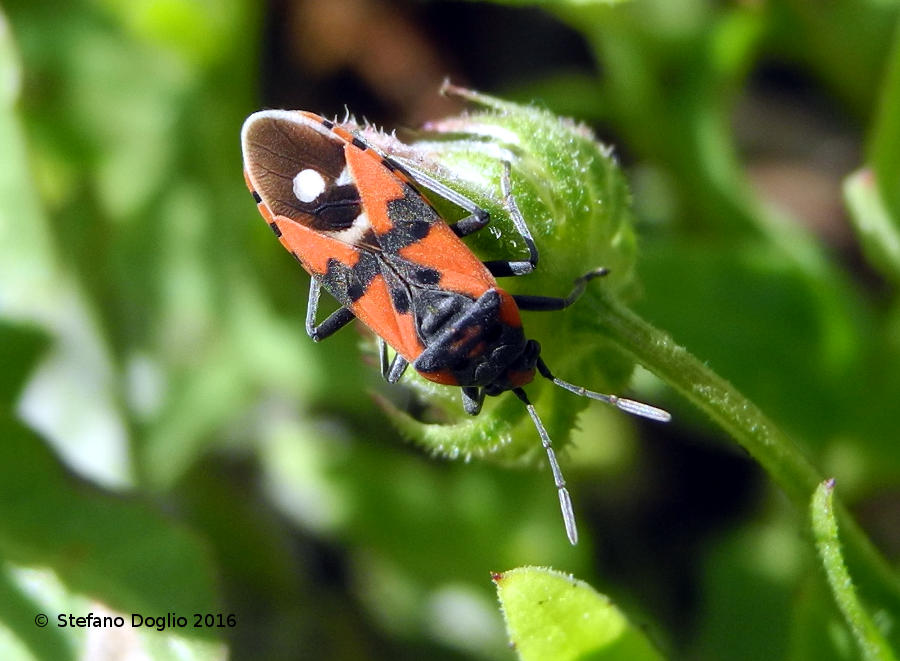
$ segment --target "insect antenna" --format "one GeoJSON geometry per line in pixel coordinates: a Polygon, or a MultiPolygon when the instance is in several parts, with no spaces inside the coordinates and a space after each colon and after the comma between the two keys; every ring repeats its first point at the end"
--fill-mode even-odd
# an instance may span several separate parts
{"type": "Polygon", "coordinates": [[[667,422],[671,420],[671,414],[664,410],[644,403],[608,394],[595,392],[559,379],[550,372],[543,360],[538,359],[537,366],[539,373],[556,385],[575,394],[608,403],[630,414],[661,422],[667,422]]]}
{"type": "MultiPolygon", "coordinates": [[[[514,388],[513,392],[524,404],[541,439],[542,445],[546,452],[558,493],[562,514],[568,538],[572,545],[577,544],[578,534],[571,499],[549,435],[535,409],[522,388],[514,388]]],[[[591,391],[554,377],[542,360],[538,358],[537,367],[542,376],[550,380],[556,385],[578,395],[605,402],[631,414],[662,422],[668,422],[672,416],[666,411],[644,403],[607,394],[591,391]]]]}
{"type": "Polygon", "coordinates": [[[570,496],[553,448],[551,440],[542,422],[525,392],[520,388],[516,388],[512,391],[524,404],[538,432],[547,455],[553,476],[555,485],[557,489],[563,518],[568,538],[572,545],[577,544],[578,536],[574,513],[570,496]]]}

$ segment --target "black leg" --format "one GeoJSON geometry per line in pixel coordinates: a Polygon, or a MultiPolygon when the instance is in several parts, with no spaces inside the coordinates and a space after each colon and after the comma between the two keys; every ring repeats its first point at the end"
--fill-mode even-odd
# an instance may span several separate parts
{"type": "Polygon", "coordinates": [[[608,270],[604,268],[599,268],[576,279],[572,292],[565,298],[525,295],[513,295],[514,300],[520,309],[532,311],[551,311],[563,309],[573,304],[583,293],[585,289],[586,283],[593,279],[607,274],[608,270]]]}
{"type": "Polygon", "coordinates": [[[344,306],[333,313],[321,323],[317,325],[316,321],[321,289],[321,285],[315,278],[311,278],[306,321],[306,333],[316,342],[325,339],[346,325],[355,318],[354,313],[344,306]]]}
{"type": "Polygon", "coordinates": [[[508,277],[526,275],[534,271],[534,267],[529,261],[519,261],[498,260],[494,261],[488,261],[483,263],[494,277],[508,277]]]}
{"type": "Polygon", "coordinates": [[[530,231],[511,191],[510,165],[509,161],[504,161],[501,179],[501,189],[507,209],[517,231],[524,241],[529,252],[528,260],[493,261],[485,262],[485,266],[496,277],[504,277],[524,275],[533,272],[537,265],[539,258],[539,253],[530,231]]]}
{"type": "MultiPolygon", "coordinates": [[[[524,240],[529,251],[529,260],[510,261],[510,260],[485,261],[486,268],[496,277],[502,277],[524,275],[533,271],[538,261],[539,254],[529,229],[511,191],[510,165],[509,161],[504,161],[501,179],[501,189],[507,209],[517,231],[524,240]]],[[[464,237],[485,227],[491,221],[488,212],[475,204],[472,200],[446,186],[426,173],[400,165],[390,158],[386,158],[391,165],[405,174],[424,188],[432,191],[471,214],[449,226],[457,236],[464,237]]]]}
{"type": "Polygon", "coordinates": [[[456,205],[470,214],[449,226],[459,238],[473,233],[485,227],[490,221],[489,213],[477,205],[468,198],[445,185],[424,172],[401,165],[389,157],[385,157],[392,167],[407,175],[411,179],[424,188],[434,192],[441,197],[456,205]]]}
{"type": "Polygon", "coordinates": [[[485,227],[490,222],[490,218],[485,211],[483,216],[479,215],[469,215],[450,225],[450,229],[459,237],[464,237],[477,231],[485,227]]]}
{"type": "Polygon", "coordinates": [[[382,375],[388,383],[396,383],[403,375],[409,364],[407,360],[398,353],[390,363],[388,361],[387,344],[383,339],[379,338],[380,355],[380,364],[382,375]]]}
{"type": "Polygon", "coordinates": [[[474,416],[480,414],[485,396],[485,392],[483,388],[471,386],[465,386],[461,388],[464,411],[468,414],[474,416]]]}

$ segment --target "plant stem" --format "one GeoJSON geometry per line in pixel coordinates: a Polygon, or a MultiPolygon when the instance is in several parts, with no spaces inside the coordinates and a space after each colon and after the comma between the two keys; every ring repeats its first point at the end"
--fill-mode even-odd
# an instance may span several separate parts
{"type": "MultiPolygon", "coordinates": [[[[595,288],[586,297],[582,310],[587,311],[586,327],[603,335],[682,394],[729,434],[762,466],[800,512],[806,513],[811,496],[823,478],[797,446],[756,406],[727,381],[719,376],[665,333],[657,329],[599,288],[595,288]]],[[[846,555],[861,585],[865,585],[872,597],[879,596],[895,609],[900,609],[900,580],[843,506],[835,503],[845,542],[846,555]]]]}
{"type": "Polygon", "coordinates": [[[834,480],[827,480],[817,487],[810,506],[810,517],[816,545],[831,589],[836,602],[857,641],[864,658],[868,661],[896,661],[896,657],[875,624],[858,599],[852,581],[842,557],[837,523],[834,516],[833,500],[834,480]]]}

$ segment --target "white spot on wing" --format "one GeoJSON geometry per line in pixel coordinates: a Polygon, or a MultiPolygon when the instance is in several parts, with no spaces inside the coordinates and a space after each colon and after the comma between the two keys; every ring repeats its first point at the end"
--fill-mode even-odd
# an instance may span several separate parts
{"type": "Polygon", "coordinates": [[[338,186],[346,185],[352,183],[353,179],[351,174],[349,170],[349,166],[345,165],[339,176],[335,181],[335,184],[338,186]]]}
{"type": "Polygon", "coordinates": [[[353,224],[347,229],[335,232],[328,232],[332,237],[338,240],[351,245],[359,245],[367,232],[372,228],[366,212],[361,212],[354,220],[353,224]]]}
{"type": "Polygon", "coordinates": [[[296,197],[302,202],[308,203],[313,201],[319,197],[324,191],[326,186],[324,179],[320,173],[313,169],[303,169],[293,178],[293,191],[296,197]]]}

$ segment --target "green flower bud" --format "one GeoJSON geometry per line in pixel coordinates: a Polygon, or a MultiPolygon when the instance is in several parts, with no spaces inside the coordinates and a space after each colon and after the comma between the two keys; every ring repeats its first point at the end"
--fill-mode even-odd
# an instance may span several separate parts
{"type": "MultiPolygon", "coordinates": [[[[511,166],[511,192],[540,250],[540,261],[533,275],[502,279],[499,285],[510,292],[567,297],[577,277],[604,266],[611,274],[588,284],[586,296],[596,287],[621,296],[631,287],[635,257],[629,189],[609,147],[599,144],[588,127],[535,107],[519,105],[448,85],[443,91],[476,104],[477,110],[427,124],[415,142],[405,144],[372,128],[363,129],[363,138],[400,162],[428,174],[467,197],[490,213],[492,223],[464,240],[482,260],[527,259],[527,247],[514,226],[499,186],[506,161],[511,166]]],[[[384,401],[385,408],[399,429],[413,441],[435,453],[452,458],[488,455],[502,450],[506,457],[540,449],[540,443],[523,406],[511,393],[488,399],[481,414],[473,418],[463,413],[458,390],[420,379],[411,369],[403,381],[434,406],[428,422],[413,417],[384,401]]],[[[542,343],[542,357],[557,377],[594,389],[620,389],[630,373],[633,364],[580,322],[574,307],[558,312],[523,312],[526,335],[542,343]]],[[[566,441],[578,414],[590,401],[552,386],[539,377],[525,388],[534,401],[540,391],[539,411],[557,447],[566,441]]],[[[458,208],[424,192],[451,222],[463,215],[458,208]]]]}

